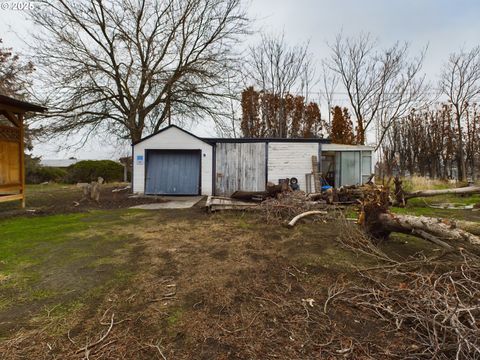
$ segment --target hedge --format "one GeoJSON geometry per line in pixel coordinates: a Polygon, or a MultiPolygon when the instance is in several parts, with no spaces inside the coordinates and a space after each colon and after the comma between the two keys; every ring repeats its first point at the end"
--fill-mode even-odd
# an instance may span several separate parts
{"type": "Polygon", "coordinates": [[[71,183],[95,181],[101,176],[106,182],[119,181],[123,181],[124,171],[124,167],[119,163],[109,160],[83,160],[85,161],[80,161],[68,167],[68,173],[66,181],[71,183]]]}
{"type": "Polygon", "coordinates": [[[31,169],[27,168],[26,175],[26,182],[30,184],[36,184],[53,181],[54,182],[63,182],[68,174],[66,170],[61,168],[49,167],[38,166],[31,169]]]}

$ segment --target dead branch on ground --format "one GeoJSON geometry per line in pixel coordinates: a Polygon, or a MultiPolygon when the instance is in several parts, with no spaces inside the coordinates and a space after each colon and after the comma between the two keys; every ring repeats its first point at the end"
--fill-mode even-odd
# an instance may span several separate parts
{"type": "Polygon", "coordinates": [[[89,354],[91,350],[91,349],[100,344],[106,339],[113,327],[114,323],[114,313],[112,313],[111,319],[109,327],[105,333],[105,334],[100,337],[100,339],[95,342],[91,344],[87,344],[83,347],[77,350],[76,352],[77,354],[85,351],[85,355],[87,359],[89,354]]]}
{"type": "Polygon", "coordinates": [[[294,227],[299,220],[306,217],[317,215],[325,215],[329,213],[327,211],[319,210],[311,210],[313,211],[308,211],[300,214],[294,217],[288,224],[289,227],[294,227]]]}
{"type": "Polygon", "coordinates": [[[452,270],[445,272],[421,272],[395,273],[386,280],[383,272],[371,277],[363,275],[367,283],[363,286],[350,286],[347,291],[339,296],[337,300],[351,305],[363,311],[367,310],[375,317],[385,322],[391,331],[402,332],[410,339],[407,345],[389,350],[399,357],[414,357],[420,359],[476,359],[480,358],[480,281],[480,267],[475,259],[464,253],[464,261],[452,270]]]}

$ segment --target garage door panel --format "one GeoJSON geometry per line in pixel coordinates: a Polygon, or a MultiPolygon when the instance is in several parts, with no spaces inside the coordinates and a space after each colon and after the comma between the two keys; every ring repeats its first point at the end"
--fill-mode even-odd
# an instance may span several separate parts
{"type": "Polygon", "coordinates": [[[196,195],[200,193],[200,161],[201,163],[200,151],[178,151],[156,150],[150,150],[147,154],[146,194],[153,194],[176,195],[196,195]]]}

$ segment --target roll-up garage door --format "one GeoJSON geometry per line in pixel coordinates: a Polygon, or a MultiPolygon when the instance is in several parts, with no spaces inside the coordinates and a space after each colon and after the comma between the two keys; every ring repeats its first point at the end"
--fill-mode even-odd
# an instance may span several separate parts
{"type": "Polygon", "coordinates": [[[165,195],[200,195],[201,150],[147,150],[146,159],[146,194],[165,195]]]}

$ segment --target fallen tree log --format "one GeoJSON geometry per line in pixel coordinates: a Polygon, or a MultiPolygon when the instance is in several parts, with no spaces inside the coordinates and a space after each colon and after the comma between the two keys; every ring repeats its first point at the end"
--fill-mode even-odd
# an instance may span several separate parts
{"type": "Polygon", "coordinates": [[[476,194],[480,193],[480,186],[471,186],[456,188],[452,188],[433,190],[420,190],[409,193],[407,193],[403,190],[402,181],[397,175],[394,180],[394,194],[393,204],[394,206],[405,207],[407,200],[410,199],[420,197],[431,197],[439,195],[454,194],[459,195],[476,194]]]}
{"type": "Polygon", "coordinates": [[[270,183],[266,183],[266,191],[245,191],[239,190],[234,192],[230,197],[233,199],[245,201],[262,201],[268,198],[276,197],[280,193],[291,191],[289,184],[289,179],[285,179],[287,180],[277,185],[270,183]]]}
{"type": "Polygon", "coordinates": [[[294,227],[299,220],[306,217],[316,215],[324,215],[328,214],[327,211],[315,210],[311,211],[308,211],[303,213],[296,216],[288,223],[288,227],[294,227]]]}
{"type": "Polygon", "coordinates": [[[406,200],[417,197],[430,197],[439,195],[452,194],[460,195],[463,194],[476,194],[480,193],[480,186],[467,186],[469,187],[453,188],[434,190],[421,190],[410,193],[404,194],[405,201],[406,200]]]}
{"type": "Polygon", "coordinates": [[[475,235],[480,236],[480,223],[461,220],[455,220],[454,223],[456,227],[463,230],[475,235]]]}
{"type": "Polygon", "coordinates": [[[264,199],[268,197],[268,193],[265,191],[235,191],[230,197],[233,199],[243,201],[255,201],[259,202],[264,200],[264,199]]]}
{"type": "Polygon", "coordinates": [[[381,213],[378,217],[378,224],[385,233],[398,232],[418,236],[432,242],[433,237],[442,242],[453,241],[451,242],[468,243],[474,245],[480,245],[480,237],[455,226],[453,222],[446,220],[421,216],[403,215],[388,213],[381,213]]]}
{"type": "Polygon", "coordinates": [[[361,225],[370,236],[376,239],[387,239],[392,232],[397,232],[416,236],[448,249],[452,249],[455,244],[465,246],[465,244],[479,246],[480,240],[480,224],[463,221],[459,221],[418,216],[396,214],[389,211],[390,203],[389,187],[383,188],[373,188],[365,194],[362,204],[362,208],[358,220],[358,224],[361,225]]]}

